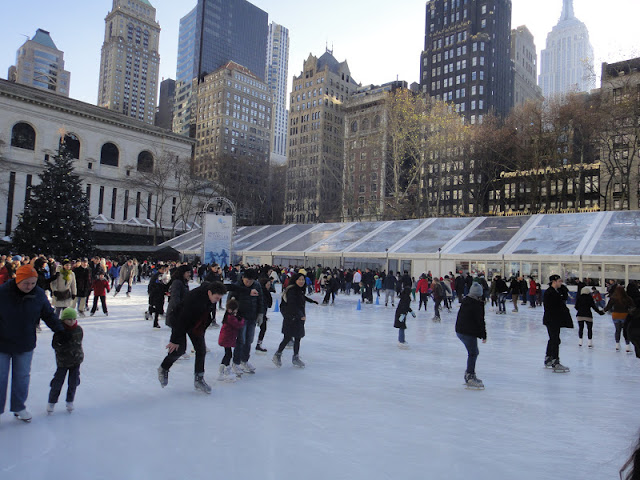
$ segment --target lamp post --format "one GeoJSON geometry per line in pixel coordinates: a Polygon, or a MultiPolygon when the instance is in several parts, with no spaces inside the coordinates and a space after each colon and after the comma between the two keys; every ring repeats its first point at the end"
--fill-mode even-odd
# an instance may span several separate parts
{"type": "Polygon", "coordinates": [[[439,261],[438,272],[438,277],[442,276],[441,267],[441,249],[439,246],[438,251],[438,257],[439,261]]]}
{"type": "Polygon", "coordinates": [[[386,256],[386,267],[385,274],[388,274],[389,270],[389,263],[388,248],[385,248],[386,256]]]}

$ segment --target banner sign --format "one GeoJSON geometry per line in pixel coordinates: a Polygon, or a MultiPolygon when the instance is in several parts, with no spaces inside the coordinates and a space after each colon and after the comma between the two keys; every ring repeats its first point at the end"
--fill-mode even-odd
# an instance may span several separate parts
{"type": "Polygon", "coordinates": [[[233,235],[233,216],[229,215],[225,216],[214,213],[206,213],[203,231],[204,233],[203,250],[203,261],[208,264],[216,263],[222,267],[228,266],[230,261],[233,235]]]}

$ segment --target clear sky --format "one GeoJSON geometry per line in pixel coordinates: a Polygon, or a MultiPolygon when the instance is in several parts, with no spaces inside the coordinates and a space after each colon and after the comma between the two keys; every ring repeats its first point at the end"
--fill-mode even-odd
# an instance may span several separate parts
{"type": "MultiPolygon", "coordinates": [[[[420,54],[424,45],[425,15],[425,0],[402,0],[397,3],[384,0],[355,1],[326,0],[320,4],[293,0],[254,0],[253,4],[269,13],[269,19],[289,28],[291,39],[289,62],[289,85],[292,76],[300,74],[303,62],[311,52],[317,56],[323,54],[327,43],[339,61],[347,60],[354,79],[363,84],[381,84],[398,78],[410,82],[418,81],[420,54]]],[[[112,6],[111,0],[66,0],[62,2],[28,0],[24,2],[4,2],[0,19],[0,78],[6,78],[8,67],[14,64],[17,49],[40,28],[49,31],[58,48],[65,52],[65,68],[71,72],[71,97],[91,103],[96,103],[100,55],[104,34],[104,18],[112,6]]],[[[575,16],[587,25],[595,52],[597,74],[602,61],[613,62],[640,55],[640,43],[636,26],[640,13],[640,2],[636,0],[610,0],[605,3],[594,0],[574,0],[575,16]]],[[[195,5],[197,1],[151,0],[157,11],[157,18],[162,29],[160,38],[161,78],[175,78],[179,19],[195,5]]],[[[547,34],[559,19],[563,0],[513,0],[512,28],[525,24],[533,33],[538,51],[544,48],[547,34]]]]}

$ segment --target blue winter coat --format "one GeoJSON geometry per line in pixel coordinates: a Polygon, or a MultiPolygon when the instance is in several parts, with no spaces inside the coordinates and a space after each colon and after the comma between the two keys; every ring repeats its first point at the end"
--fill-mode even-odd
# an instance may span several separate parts
{"type": "Polygon", "coordinates": [[[55,332],[62,332],[64,328],[45,294],[44,290],[37,286],[26,295],[18,289],[15,280],[11,280],[0,286],[0,352],[7,353],[22,353],[34,350],[36,345],[36,327],[40,319],[44,320],[48,327],[55,332]]]}

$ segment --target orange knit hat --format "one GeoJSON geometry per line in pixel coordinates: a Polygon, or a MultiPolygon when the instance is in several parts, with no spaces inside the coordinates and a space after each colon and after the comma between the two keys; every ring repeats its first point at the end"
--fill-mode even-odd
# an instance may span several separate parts
{"type": "Polygon", "coordinates": [[[16,272],[15,281],[17,285],[26,279],[34,277],[38,277],[36,270],[30,265],[22,265],[16,272]]]}

